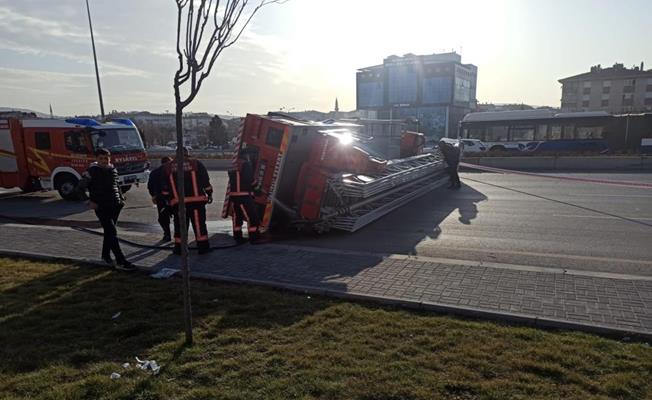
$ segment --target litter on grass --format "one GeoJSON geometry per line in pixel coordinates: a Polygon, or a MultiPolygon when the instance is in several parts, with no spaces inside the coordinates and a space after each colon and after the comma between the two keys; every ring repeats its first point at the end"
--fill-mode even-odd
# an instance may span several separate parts
{"type": "Polygon", "coordinates": [[[161,269],[155,273],[151,274],[150,277],[157,279],[166,279],[172,276],[181,270],[178,269],[168,268],[163,268],[161,269]]]}
{"type": "Polygon", "coordinates": [[[136,365],[139,369],[146,370],[151,370],[154,375],[158,374],[160,371],[160,367],[155,360],[141,360],[137,357],[136,356],[137,365],[136,365]]]}
{"type": "Polygon", "coordinates": [[[110,376],[111,379],[114,380],[121,378],[121,375],[119,373],[115,372],[113,372],[110,376]]]}

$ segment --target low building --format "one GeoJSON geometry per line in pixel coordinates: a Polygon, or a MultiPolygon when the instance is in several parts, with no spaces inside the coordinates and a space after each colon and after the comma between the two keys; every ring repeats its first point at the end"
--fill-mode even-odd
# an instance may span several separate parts
{"type": "Polygon", "coordinates": [[[592,67],[589,72],[565,78],[558,80],[562,85],[561,109],[565,112],[588,111],[604,111],[614,114],[643,112],[652,111],[652,70],[644,71],[644,64],[627,69],[623,64],[618,63],[608,68],[603,68],[599,65],[592,67]]]}

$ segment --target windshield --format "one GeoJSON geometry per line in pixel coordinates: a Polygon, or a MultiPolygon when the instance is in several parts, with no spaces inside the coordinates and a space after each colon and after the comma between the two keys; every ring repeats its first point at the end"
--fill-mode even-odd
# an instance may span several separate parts
{"type": "Polygon", "coordinates": [[[118,152],[144,149],[140,136],[136,129],[108,129],[106,130],[101,130],[91,132],[92,142],[94,149],[105,148],[112,152],[118,152]]]}

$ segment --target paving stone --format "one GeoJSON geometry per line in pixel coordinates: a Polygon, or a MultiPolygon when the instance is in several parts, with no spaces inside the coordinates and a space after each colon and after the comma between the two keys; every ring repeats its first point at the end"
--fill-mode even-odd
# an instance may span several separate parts
{"type": "MultiPolygon", "coordinates": [[[[384,259],[378,256],[342,254],[270,244],[254,246],[246,245],[214,252],[205,256],[197,256],[193,251],[190,258],[191,270],[210,275],[253,281],[266,281],[270,284],[287,284],[337,292],[389,297],[411,301],[468,307],[495,312],[524,314],[542,318],[554,318],[576,323],[591,323],[616,328],[652,333],[652,280],[621,279],[532,271],[471,265],[450,264],[411,259],[395,258],[384,259]]],[[[36,228],[4,225],[0,231],[0,251],[31,253],[35,252],[55,257],[82,259],[97,259],[101,248],[101,238],[65,228],[36,228]]],[[[178,267],[178,259],[165,251],[144,249],[123,245],[124,252],[141,267],[157,270],[163,267],[178,267]]],[[[135,241],[147,241],[142,237],[129,237],[135,241]]]]}

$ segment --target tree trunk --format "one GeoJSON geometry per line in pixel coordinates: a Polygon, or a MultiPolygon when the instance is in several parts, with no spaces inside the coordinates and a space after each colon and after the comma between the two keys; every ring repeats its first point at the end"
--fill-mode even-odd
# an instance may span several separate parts
{"type": "Polygon", "coordinates": [[[179,197],[178,210],[178,226],[180,227],[181,241],[181,256],[184,313],[184,324],[186,340],[186,344],[190,345],[193,343],[192,320],[192,315],[190,294],[188,252],[188,228],[186,215],[185,198],[185,187],[184,176],[185,178],[184,163],[185,159],[184,150],[182,115],[183,109],[181,105],[179,89],[175,85],[176,113],[176,127],[177,149],[176,153],[177,171],[177,192],[179,197]]]}

